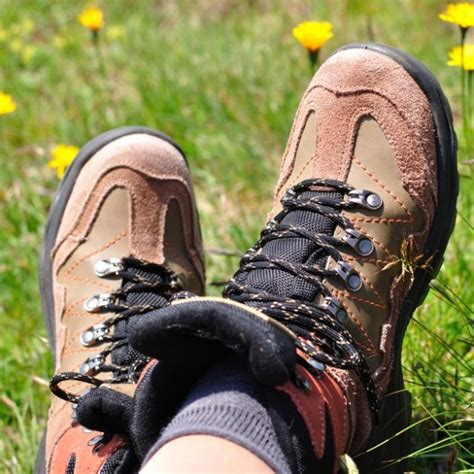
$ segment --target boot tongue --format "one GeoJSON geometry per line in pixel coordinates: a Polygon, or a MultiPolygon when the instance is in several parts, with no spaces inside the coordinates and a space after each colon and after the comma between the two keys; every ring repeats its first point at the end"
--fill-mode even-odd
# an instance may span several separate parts
{"type": "MultiPolygon", "coordinates": [[[[236,279],[239,283],[270,293],[303,301],[315,301],[317,290],[314,285],[294,275],[279,269],[255,269],[238,275],[236,279]]],[[[324,267],[328,258],[326,252],[312,241],[298,237],[284,237],[279,239],[271,240],[263,246],[261,251],[265,256],[295,264],[312,264],[324,267]]],[[[298,209],[290,212],[281,220],[281,224],[303,228],[312,234],[322,234],[333,235],[336,225],[330,218],[313,211],[298,209]]],[[[341,194],[334,192],[312,191],[306,191],[300,194],[299,199],[305,200],[314,197],[323,197],[338,200],[342,199],[341,194]]],[[[259,302],[254,302],[252,306],[258,306],[259,302]]]]}
{"type": "MultiPolygon", "coordinates": [[[[154,308],[160,308],[166,306],[168,303],[167,299],[155,292],[149,291],[130,291],[127,295],[125,301],[126,305],[131,306],[143,306],[148,305],[154,308]]],[[[113,363],[122,366],[130,366],[140,361],[146,361],[146,358],[127,344],[114,350],[111,355],[113,363]]],[[[163,282],[166,277],[154,272],[131,267],[128,270],[135,275],[148,282],[153,283],[163,282]]],[[[142,315],[138,314],[130,317],[116,324],[114,333],[114,337],[127,338],[130,324],[142,315]]],[[[136,283],[125,283],[124,290],[132,287],[136,283]]]]}

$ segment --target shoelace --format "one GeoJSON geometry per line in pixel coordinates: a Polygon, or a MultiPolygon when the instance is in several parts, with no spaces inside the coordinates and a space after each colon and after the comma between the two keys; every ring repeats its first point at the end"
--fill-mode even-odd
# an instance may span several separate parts
{"type": "Polygon", "coordinates": [[[319,376],[327,365],[348,370],[356,370],[365,385],[371,410],[376,418],[379,410],[379,403],[374,382],[364,355],[351,334],[344,326],[349,317],[338,299],[333,296],[325,283],[324,278],[341,278],[349,292],[359,291],[363,284],[361,278],[351,265],[345,262],[338,248],[350,247],[362,257],[370,255],[375,248],[370,239],[355,229],[353,225],[341,212],[346,209],[362,208],[374,211],[380,208],[383,202],[377,194],[367,190],[358,190],[343,182],[333,180],[311,179],[303,181],[289,189],[281,201],[283,210],[265,226],[258,241],[242,258],[239,269],[224,290],[224,295],[236,301],[256,307],[264,313],[287,326],[297,337],[297,346],[307,357],[300,357],[301,361],[314,375],[319,376]],[[276,294],[239,282],[239,276],[258,269],[277,269],[304,280],[314,286],[320,296],[318,302],[300,300],[276,294]],[[316,264],[296,263],[283,259],[267,257],[261,250],[270,240],[302,237],[311,241],[317,250],[330,257],[336,263],[333,268],[316,264]],[[304,210],[320,214],[330,219],[345,232],[341,239],[325,233],[311,233],[304,226],[285,225],[280,222],[287,215],[294,210],[304,210]],[[300,196],[305,192],[312,191],[315,186],[335,191],[340,197],[314,195],[308,198],[300,196]]]}
{"type": "MultiPolygon", "coordinates": [[[[148,360],[143,356],[138,357],[132,364],[121,365],[113,362],[111,356],[108,364],[106,359],[119,349],[129,344],[126,335],[117,336],[115,328],[121,322],[149,311],[165,306],[173,296],[183,289],[177,275],[172,271],[161,265],[154,264],[131,257],[120,259],[113,258],[98,261],[94,268],[96,275],[102,278],[113,278],[122,279],[122,284],[120,288],[112,293],[95,295],[85,301],[84,307],[89,313],[106,312],[113,312],[112,316],[100,323],[90,327],[81,336],[81,344],[86,347],[98,346],[109,343],[102,351],[86,359],[77,372],[65,372],[54,375],[50,382],[50,388],[53,394],[69,402],[76,403],[80,400],[80,395],[68,392],[61,388],[60,384],[66,381],[76,381],[97,387],[103,384],[135,382],[148,360]],[[142,293],[153,294],[159,297],[152,303],[129,302],[127,297],[142,293]],[[105,372],[111,373],[111,377],[107,379],[100,379],[94,376],[105,372]]],[[[139,296],[131,299],[140,300],[139,296]]]]}

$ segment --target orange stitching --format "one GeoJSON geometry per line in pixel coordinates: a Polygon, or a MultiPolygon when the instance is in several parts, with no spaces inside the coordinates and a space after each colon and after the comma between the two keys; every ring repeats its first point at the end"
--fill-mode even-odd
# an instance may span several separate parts
{"type": "MultiPolygon", "coordinates": [[[[366,262],[370,263],[379,264],[390,264],[394,262],[396,260],[382,259],[368,258],[364,257],[363,260],[364,264],[366,262]]],[[[361,259],[346,254],[344,258],[350,261],[357,261],[357,262],[361,259]]]]}
{"type": "Polygon", "coordinates": [[[361,344],[363,348],[367,350],[368,353],[375,354],[378,352],[377,351],[374,345],[370,339],[364,327],[356,316],[350,311],[346,308],[346,310],[350,316],[352,321],[356,326],[359,330],[365,339],[365,340],[369,345],[370,346],[365,346],[361,344]]]}
{"type": "Polygon", "coordinates": [[[355,157],[354,156],[354,161],[361,167],[366,174],[392,197],[401,207],[405,212],[405,213],[411,217],[411,222],[413,222],[413,217],[410,211],[409,210],[401,200],[377,178],[364,166],[362,162],[355,157]]]}
{"type": "Polygon", "coordinates": [[[74,281],[84,283],[88,283],[94,286],[97,286],[107,291],[112,291],[115,289],[111,286],[101,282],[97,282],[93,279],[91,278],[83,277],[76,275],[71,275],[64,279],[66,279],[70,281],[74,281]]]}
{"type": "Polygon", "coordinates": [[[350,220],[352,221],[350,222],[355,222],[376,223],[399,223],[410,224],[414,222],[411,220],[396,218],[354,218],[350,220]]]}
{"type": "Polygon", "coordinates": [[[370,281],[367,278],[363,273],[359,272],[359,275],[369,287],[375,294],[378,298],[379,301],[382,301],[383,299],[381,296],[370,281]]]}
{"type": "Polygon", "coordinates": [[[394,257],[392,258],[397,259],[397,257],[390,252],[387,248],[372,235],[368,234],[361,226],[356,226],[358,225],[353,224],[356,229],[363,233],[379,246],[383,250],[391,257],[394,257]]]}
{"type": "Polygon", "coordinates": [[[108,242],[101,247],[95,250],[89,254],[84,256],[77,261],[73,263],[69,269],[67,270],[66,274],[70,274],[77,266],[88,258],[108,248],[113,245],[118,241],[124,239],[127,234],[127,230],[125,229],[116,236],[114,237],[108,242]]]}
{"type": "Polygon", "coordinates": [[[371,305],[382,309],[386,309],[386,305],[380,304],[377,303],[363,298],[358,297],[352,294],[345,291],[334,290],[334,291],[338,297],[341,295],[349,299],[350,299],[371,305]]]}

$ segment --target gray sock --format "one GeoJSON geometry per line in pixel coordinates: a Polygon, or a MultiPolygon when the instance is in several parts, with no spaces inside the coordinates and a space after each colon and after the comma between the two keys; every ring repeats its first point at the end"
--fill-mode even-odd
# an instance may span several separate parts
{"type": "Polygon", "coordinates": [[[163,431],[161,436],[146,456],[143,465],[164,445],[175,438],[193,434],[204,434],[218,436],[240,445],[253,453],[277,473],[291,473],[290,467],[280,445],[274,426],[261,395],[261,389],[250,374],[238,360],[230,359],[211,368],[190,393],[177,414],[163,431]]]}

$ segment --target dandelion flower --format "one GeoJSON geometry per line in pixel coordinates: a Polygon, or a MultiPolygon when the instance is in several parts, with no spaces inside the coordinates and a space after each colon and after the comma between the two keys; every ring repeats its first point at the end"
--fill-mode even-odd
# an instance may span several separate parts
{"type": "Polygon", "coordinates": [[[457,46],[453,47],[449,53],[449,60],[447,64],[450,66],[455,66],[462,67],[468,71],[474,71],[474,44],[467,44],[463,46],[457,46]]]}
{"type": "Polygon", "coordinates": [[[443,13],[439,14],[439,18],[444,21],[456,24],[462,28],[466,29],[474,26],[474,4],[463,2],[462,3],[448,4],[447,8],[443,13]]]}
{"type": "Polygon", "coordinates": [[[93,32],[97,32],[104,27],[104,16],[103,11],[99,8],[95,6],[89,6],[84,9],[80,14],[78,18],[79,22],[85,27],[93,32]]]}
{"type": "Polygon", "coordinates": [[[48,166],[56,171],[59,178],[63,177],[66,169],[72,162],[76,156],[79,150],[79,148],[73,145],[59,144],[52,149],[51,154],[52,159],[48,162],[48,166]]]}
{"type": "Polygon", "coordinates": [[[332,24],[329,22],[306,21],[299,24],[293,29],[293,36],[311,53],[317,52],[327,41],[333,37],[332,28],[332,24]]]}
{"type": "Polygon", "coordinates": [[[0,92],[0,115],[4,115],[9,114],[15,111],[17,107],[16,103],[13,99],[11,95],[4,93],[0,92]]]}

